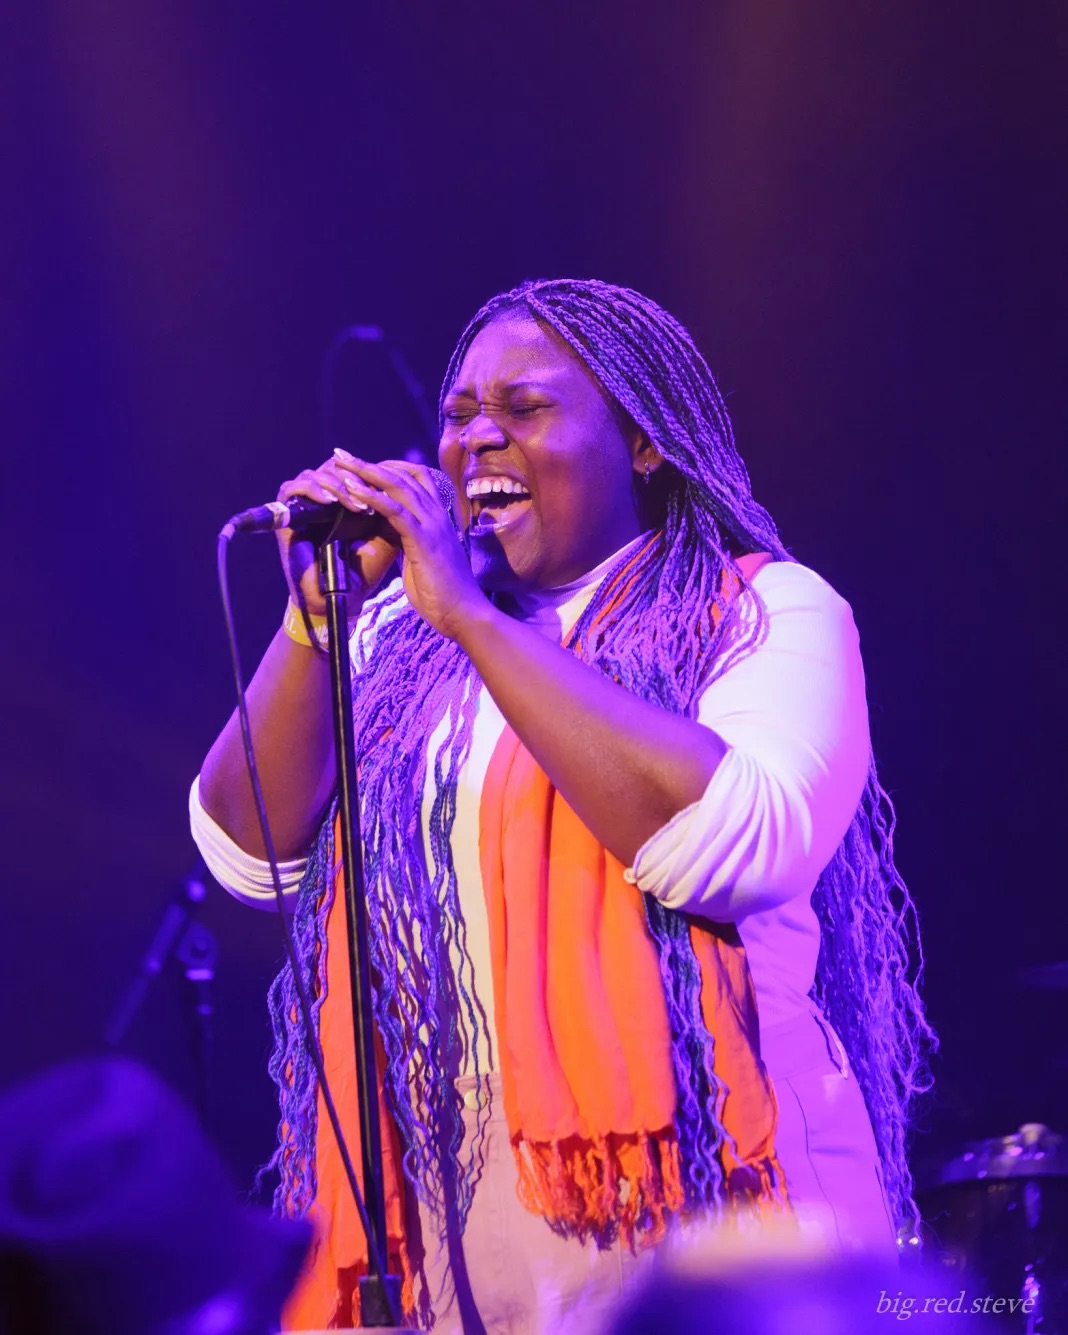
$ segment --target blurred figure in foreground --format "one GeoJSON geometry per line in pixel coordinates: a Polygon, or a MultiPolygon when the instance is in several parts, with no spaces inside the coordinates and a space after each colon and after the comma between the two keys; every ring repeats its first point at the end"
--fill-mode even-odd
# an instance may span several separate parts
{"type": "Polygon", "coordinates": [[[261,1335],[277,1328],[278,1312],[298,1273],[309,1242],[308,1227],[241,1204],[228,1171],[190,1109],[149,1070],[123,1057],[81,1059],[49,1070],[0,1094],[0,1332],[4,1335],[97,1335],[261,1335]]]}
{"type": "Polygon", "coordinates": [[[1002,1335],[1006,1332],[1031,1329],[1020,1300],[988,1294],[977,1286],[922,1266],[896,1267],[880,1257],[835,1255],[812,1234],[806,1235],[785,1225],[779,1230],[766,1226],[759,1235],[727,1226],[713,1234],[680,1230],[658,1254],[657,1263],[603,1331],[602,1335],[796,1335],[877,1335],[906,1325],[911,1335],[935,1331],[948,1335],[1002,1335]]]}

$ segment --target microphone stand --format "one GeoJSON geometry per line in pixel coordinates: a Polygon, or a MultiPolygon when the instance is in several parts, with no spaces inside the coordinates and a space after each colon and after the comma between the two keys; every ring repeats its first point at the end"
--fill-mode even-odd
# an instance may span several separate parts
{"type": "Polygon", "coordinates": [[[164,911],[135,975],[129,984],[105,1030],[105,1043],[114,1048],[121,1046],[153,983],[173,956],[182,964],[191,989],[192,1013],[192,1044],[197,1086],[196,1102],[202,1123],[207,1127],[210,1113],[210,1078],[211,1022],[214,1011],[211,991],[218,955],[217,941],[210,929],[197,919],[197,912],[206,897],[206,871],[201,860],[198,865],[183,881],[180,888],[164,911]]]}
{"type": "MultiPolygon", "coordinates": [[[[385,1210],[369,948],[355,762],[351,669],[347,611],[348,571],[342,556],[342,542],[334,536],[336,525],[319,548],[320,587],[326,599],[339,810],[346,909],[350,948],[349,955],[357,1081],[363,1191],[374,1244],[368,1255],[377,1251],[388,1267],[388,1244],[385,1210]]],[[[373,1271],[359,1280],[362,1325],[369,1327],[391,1326],[390,1310],[401,1312],[401,1277],[373,1271]]]]}
{"type": "Polygon", "coordinates": [[[188,986],[193,1053],[196,1065],[196,1096],[203,1123],[207,1128],[213,1108],[211,1072],[214,1045],[213,1040],[214,1001],[213,986],[218,955],[218,943],[213,933],[205,925],[194,920],[190,923],[178,944],[175,957],[183,967],[188,986]]]}

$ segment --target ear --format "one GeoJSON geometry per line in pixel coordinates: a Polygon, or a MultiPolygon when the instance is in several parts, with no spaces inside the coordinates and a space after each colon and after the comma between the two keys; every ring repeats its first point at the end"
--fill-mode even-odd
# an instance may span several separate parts
{"type": "Polygon", "coordinates": [[[635,428],[631,441],[631,450],[633,472],[643,478],[650,477],[666,462],[657,448],[640,429],[635,428]]]}

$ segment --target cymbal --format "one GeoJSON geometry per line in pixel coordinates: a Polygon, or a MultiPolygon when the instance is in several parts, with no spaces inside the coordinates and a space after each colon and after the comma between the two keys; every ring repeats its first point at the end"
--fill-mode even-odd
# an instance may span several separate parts
{"type": "Polygon", "coordinates": [[[1030,1178],[1047,1177],[1068,1178],[1068,1138],[1057,1134],[1041,1123],[1025,1123],[1012,1135],[967,1143],[960,1155],[942,1164],[937,1172],[926,1185],[933,1188],[961,1182],[998,1181],[1019,1177],[1030,1178]]]}

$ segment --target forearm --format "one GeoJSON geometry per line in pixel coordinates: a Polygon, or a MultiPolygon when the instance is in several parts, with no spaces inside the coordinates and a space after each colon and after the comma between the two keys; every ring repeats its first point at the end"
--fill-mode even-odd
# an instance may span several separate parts
{"type": "Polygon", "coordinates": [[[465,625],[458,638],[505,718],[591,832],[627,866],[643,844],[675,814],[701,797],[727,748],[714,731],[634,696],[535,630],[488,605],[465,625]]]}
{"type": "MultiPolygon", "coordinates": [[[[280,629],[268,648],[248,687],[247,698],[256,760],[277,855],[284,859],[303,855],[313,839],[335,783],[334,742],[331,716],[329,663],[325,657],[308,646],[298,644],[280,629]]],[[[235,711],[206,757],[200,775],[200,798],[205,810],[243,850],[262,859],[266,854],[246,767],[238,717],[235,711]]]]}

